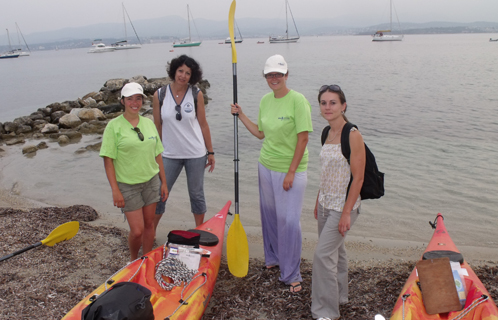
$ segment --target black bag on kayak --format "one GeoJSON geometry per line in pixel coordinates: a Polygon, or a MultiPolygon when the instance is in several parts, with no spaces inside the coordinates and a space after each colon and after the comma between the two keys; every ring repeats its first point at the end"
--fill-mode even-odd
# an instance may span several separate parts
{"type": "MultiPolygon", "coordinates": [[[[366,161],[365,166],[364,181],[361,189],[360,194],[362,200],[369,199],[378,199],[384,195],[384,173],[379,171],[376,162],[375,157],[366,144],[365,145],[366,161]]],[[[341,150],[343,155],[347,160],[348,164],[350,164],[350,159],[351,151],[349,141],[349,135],[352,127],[358,128],[357,126],[349,122],[347,122],[344,126],[341,133],[341,150]]],[[[322,132],[321,141],[322,145],[325,143],[331,126],[326,126],[322,132]]],[[[353,179],[351,174],[351,176],[346,195],[346,199],[353,179]]]]}
{"type": "Polygon", "coordinates": [[[82,311],[82,320],[154,320],[153,308],[150,299],[151,295],[151,291],[137,283],[129,282],[121,282],[116,284],[103,293],[82,311]]]}
{"type": "Polygon", "coordinates": [[[193,232],[189,231],[179,230],[173,230],[169,232],[168,237],[168,243],[172,243],[177,244],[193,246],[196,248],[199,248],[199,244],[201,235],[198,233],[193,232]]]}

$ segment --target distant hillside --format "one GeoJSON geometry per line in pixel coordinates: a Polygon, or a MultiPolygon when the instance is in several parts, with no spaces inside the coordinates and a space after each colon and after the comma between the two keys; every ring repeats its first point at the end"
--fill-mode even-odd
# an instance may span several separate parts
{"type": "MultiPolygon", "coordinates": [[[[76,28],[67,28],[45,32],[38,32],[24,35],[26,41],[32,50],[43,50],[71,48],[89,47],[93,39],[103,39],[105,43],[109,43],[120,40],[124,37],[123,25],[119,23],[105,23],[76,28]]],[[[362,26],[362,22],[357,19],[353,20],[350,16],[332,20],[322,19],[300,19],[296,20],[300,35],[304,36],[319,35],[351,35],[372,34],[377,30],[382,30],[388,28],[388,24],[362,26]]],[[[177,16],[169,16],[161,18],[134,21],[134,26],[143,43],[169,41],[187,37],[187,22],[184,18],[177,16]]],[[[498,23],[492,22],[477,22],[469,23],[447,22],[431,22],[427,23],[403,23],[399,26],[393,27],[394,33],[415,34],[454,33],[493,33],[498,32],[498,23]]],[[[244,18],[236,21],[244,38],[266,37],[284,33],[285,21],[272,19],[244,18]]],[[[216,21],[204,19],[195,19],[191,29],[193,38],[197,39],[197,29],[201,39],[224,39],[228,36],[227,21],[216,21]]],[[[8,43],[6,37],[1,37],[0,42],[0,52],[5,51],[8,43]]],[[[134,40],[135,36],[129,27],[128,30],[128,40],[134,40]]],[[[291,35],[295,33],[293,26],[289,24],[289,31],[291,35]]],[[[369,20],[365,17],[364,22],[369,20]]]]}

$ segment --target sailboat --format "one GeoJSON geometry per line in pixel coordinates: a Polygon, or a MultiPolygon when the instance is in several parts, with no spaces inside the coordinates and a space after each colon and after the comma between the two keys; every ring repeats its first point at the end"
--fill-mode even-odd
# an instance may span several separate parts
{"type": "Polygon", "coordinates": [[[373,36],[372,42],[373,41],[402,41],[403,39],[403,35],[384,34],[391,32],[392,28],[392,0],[390,0],[390,29],[388,30],[380,30],[376,32],[373,36]]]}
{"type": "Polygon", "coordinates": [[[20,56],[30,56],[30,51],[29,47],[26,42],[24,37],[17,23],[16,21],[16,24],[17,34],[18,38],[19,48],[13,50],[18,52],[20,56]],[[21,36],[23,40],[26,47],[28,51],[27,52],[22,50],[21,45],[21,40],[20,42],[21,36]]]}
{"type": "Polygon", "coordinates": [[[189,35],[187,39],[184,39],[182,40],[178,43],[173,43],[173,47],[189,47],[200,46],[202,42],[203,41],[196,42],[192,42],[191,40],[190,21],[190,16],[191,14],[189,9],[189,5],[187,5],[187,9],[188,27],[188,33],[189,35]]]}
{"type": "Polygon", "coordinates": [[[18,50],[12,50],[11,42],[9,33],[8,29],[6,29],[7,33],[8,40],[9,42],[9,46],[10,50],[2,54],[0,54],[0,59],[14,58],[18,58],[20,54],[16,51],[18,50]]]}
{"type": "Polygon", "coordinates": [[[111,46],[115,48],[115,50],[136,49],[140,49],[141,47],[141,42],[131,20],[125,7],[123,3],[122,2],[123,16],[125,35],[125,40],[118,41],[116,42],[111,44],[111,46]],[[127,38],[126,17],[127,16],[138,40],[139,44],[129,44],[127,38]]]}
{"type": "Polygon", "coordinates": [[[292,43],[297,42],[300,38],[297,27],[294,20],[290,7],[287,0],[285,1],[286,11],[286,35],[284,36],[277,36],[275,37],[269,36],[269,42],[272,43],[292,43]],[[289,37],[288,28],[288,18],[287,9],[289,10],[295,29],[296,29],[297,37],[289,37]]]}
{"type": "MultiPolygon", "coordinates": [[[[234,36],[234,42],[237,43],[242,43],[243,39],[237,24],[235,20],[235,24],[237,28],[240,38],[237,39],[236,36],[234,36]]],[[[229,37],[225,39],[225,44],[230,44],[231,42],[231,41],[230,37],[229,37]]],[[[235,34],[235,32],[233,33],[235,34]]]]}

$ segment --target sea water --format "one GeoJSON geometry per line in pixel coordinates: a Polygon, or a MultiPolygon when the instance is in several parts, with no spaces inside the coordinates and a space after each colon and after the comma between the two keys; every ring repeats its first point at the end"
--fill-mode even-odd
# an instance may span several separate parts
{"type": "MultiPolygon", "coordinates": [[[[345,92],[348,104],[347,117],[359,127],[366,142],[376,157],[380,170],[385,172],[385,196],[378,200],[363,201],[360,216],[349,235],[427,242],[432,233],[426,221],[433,220],[438,212],[443,213],[448,229],[457,245],[498,247],[494,232],[498,221],[496,209],[498,189],[498,118],[496,114],[498,107],[498,46],[485,34],[460,34],[456,35],[409,35],[402,42],[375,43],[367,36],[304,37],[295,44],[268,44],[266,39],[245,39],[237,48],[238,101],[249,118],[256,122],[259,100],[269,89],[262,74],[265,59],[274,54],[283,54],[289,65],[289,87],[304,94],[311,103],[314,132],[310,134],[309,151],[308,185],[301,221],[305,232],[317,233],[313,212],[319,181],[320,132],[327,123],[320,117],[317,99],[318,88],[324,84],[339,84],[345,92]]],[[[210,84],[207,114],[216,156],[216,167],[213,173],[206,174],[206,192],[208,204],[208,214],[217,212],[228,200],[234,200],[233,130],[235,121],[229,110],[233,97],[231,48],[220,41],[203,41],[201,47],[176,49],[165,43],[145,45],[140,49],[98,54],[87,54],[86,49],[33,52],[30,57],[0,61],[0,122],[11,121],[16,117],[26,115],[53,102],[76,99],[92,91],[98,91],[108,79],[143,75],[150,78],[166,76],[166,62],[183,53],[190,55],[199,61],[210,84]]],[[[112,207],[111,195],[101,160],[95,152],[73,153],[80,147],[101,141],[99,135],[88,135],[77,144],[61,147],[54,142],[31,159],[21,155],[20,146],[8,147],[8,154],[0,159],[1,187],[15,190],[23,196],[56,205],[88,204],[107,216],[120,217],[119,211],[112,207]]],[[[239,144],[240,214],[245,228],[259,228],[257,162],[261,141],[253,137],[239,121],[239,144]]],[[[171,194],[165,219],[192,221],[184,180],[181,176],[171,194]]]]}

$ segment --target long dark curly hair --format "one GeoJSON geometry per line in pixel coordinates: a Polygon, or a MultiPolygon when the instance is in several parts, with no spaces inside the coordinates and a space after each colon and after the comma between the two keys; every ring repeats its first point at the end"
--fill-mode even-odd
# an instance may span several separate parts
{"type": "Polygon", "coordinates": [[[183,65],[185,65],[191,69],[191,76],[189,82],[192,86],[199,82],[202,78],[202,70],[199,64],[192,58],[186,55],[180,55],[180,56],[171,60],[168,64],[166,69],[169,77],[173,81],[175,78],[177,69],[183,65]]]}

